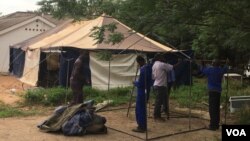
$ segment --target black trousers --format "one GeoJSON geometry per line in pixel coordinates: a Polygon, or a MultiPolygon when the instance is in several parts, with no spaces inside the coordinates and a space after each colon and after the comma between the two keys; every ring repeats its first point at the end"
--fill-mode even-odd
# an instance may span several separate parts
{"type": "Polygon", "coordinates": [[[165,100],[167,100],[163,102],[163,108],[162,106],[163,109],[163,113],[164,111],[169,119],[169,100],[172,84],[173,86],[173,82],[168,82],[167,87],[165,100]]]}
{"type": "MultiPolygon", "coordinates": [[[[160,118],[161,116],[161,107],[164,106],[168,106],[167,93],[167,87],[163,86],[154,86],[154,87],[156,94],[155,102],[154,113],[154,118],[160,118]]],[[[165,108],[167,110],[168,108],[169,107],[165,108]]]]}
{"type": "Polygon", "coordinates": [[[210,125],[209,125],[210,127],[215,129],[219,128],[220,116],[220,101],[221,93],[216,91],[209,91],[209,109],[210,121],[210,125]]]}

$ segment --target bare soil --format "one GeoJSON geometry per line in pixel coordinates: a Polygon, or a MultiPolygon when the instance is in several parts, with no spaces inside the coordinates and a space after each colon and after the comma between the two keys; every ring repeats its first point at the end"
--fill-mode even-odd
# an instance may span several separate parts
{"type": "MultiPolygon", "coordinates": [[[[67,137],[62,134],[46,133],[40,132],[36,125],[45,120],[53,112],[50,111],[41,116],[22,117],[2,118],[0,120],[0,141],[60,141],[83,141],[81,140],[90,141],[135,141],[147,138],[145,133],[135,133],[130,130],[136,127],[136,124],[134,110],[132,108],[128,118],[126,115],[127,109],[111,111],[97,113],[105,117],[106,117],[107,121],[106,125],[111,128],[108,128],[108,134],[91,135],[87,135],[79,137],[67,137]]],[[[175,110],[171,112],[170,119],[165,122],[160,123],[155,121],[151,118],[152,112],[151,109],[149,113],[148,124],[148,139],[157,138],[153,140],[164,141],[217,141],[221,140],[221,129],[217,131],[211,131],[203,129],[208,123],[208,120],[204,120],[199,118],[194,118],[190,117],[186,114],[180,110],[178,111],[175,110]],[[166,137],[157,139],[161,136],[168,136],[166,137]]],[[[30,88],[28,85],[22,86],[22,83],[15,78],[10,76],[0,76],[0,101],[6,104],[11,105],[15,105],[22,100],[21,96],[24,89],[30,88]]],[[[170,109],[176,109],[173,105],[172,108],[170,109]]],[[[198,116],[203,118],[203,115],[198,116]]]]}

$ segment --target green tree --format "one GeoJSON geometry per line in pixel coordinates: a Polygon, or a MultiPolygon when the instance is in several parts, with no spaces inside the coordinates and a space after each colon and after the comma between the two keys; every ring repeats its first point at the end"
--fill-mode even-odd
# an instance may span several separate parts
{"type": "Polygon", "coordinates": [[[75,19],[78,20],[82,18],[90,18],[96,15],[100,15],[101,13],[100,5],[102,2],[102,0],[42,0],[37,3],[41,6],[40,11],[42,12],[51,14],[58,18],[70,17],[75,19]]]}
{"type": "Polygon", "coordinates": [[[42,11],[51,13],[57,17],[61,18],[67,16],[72,17],[75,19],[87,18],[95,16],[99,16],[103,13],[106,13],[123,22],[137,31],[146,35],[164,44],[169,44],[174,46],[179,49],[194,49],[198,58],[210,58],[219,57],[224,59],[228,58],[236,63],[245,62],[250,58],[250,10],[250,0],[166,0],[43,0],[38,4],[42,5],[42,11]]]}
{"type": "MultiPolygon", "coordinates": [[[[216,56],[221,56],[225,58],[230,58],[230,60],[235,60],[235,63],[237,63],[248,60],[250,56],[249,50],[250,40],[250,19],[249,21],[250,16],[249,11],[250,13],[250,1],[246,0],[237,1],[235,0],[228,1],[224,0],[209,0],[205,1],[201,1],[201,5],[209,5],[196,12],[200,13],[197,18],[200,18],[199,23],[203,25],[197,26],[196,38],[194,38],[192,46],[196,50],[199,55],[204,55],[209,58],[216,56]]],[[[201,7],[203,6],[196,6],[201,7]]]]}

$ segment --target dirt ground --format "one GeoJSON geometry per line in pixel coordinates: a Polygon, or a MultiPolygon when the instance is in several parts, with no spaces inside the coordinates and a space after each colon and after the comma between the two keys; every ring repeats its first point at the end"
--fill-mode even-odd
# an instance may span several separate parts
{"type": "MultiPolygon", "coordinates": [[[[136,125],[134,111],[134,109],[131,110],[129,117],[126,117],[126,109],[120,110],[104,112],[97,113],[105,117],[106,117],[107,121],[106,125],[108,126],[108,134],[102,135],[87,135],[79,137],[68,137],[61,134],[57,134],[47,133],[40,132],[36,126],[41,122],[46,119],[51,112],[46,113],[42,116],[21,117],[3,118],[0,119],[0,141],[60,141],[78,141],[82,140],[89,141],[134,141],[141,140],[146,138],[146,134],[140,133],[135,133],[130,130],[137,126],[136,125]]],[[[221,129],[217,131],[211,131],[203,129],[208,123],[208,121],[203,119],[197,118],[193,118],[184,113],[179,109],[178,111],[174,110],[170,112],[170,119],[163,123],[154,122],[151,117],[152,111],[151,109],[150,114],[148,120],[148,139],[160,141],[217,141],[221,140],[221,129]],[[156,138],[163,136],[167,136],[163,138],[156,138]]],[[[31,88],[27,85],[23,86],[16,78],[9,76],[0,76],[0,101],[6,104],[10,105],[14,105],[23,99],[21,97],[23,89],[31,88]]],[[[197,111],[192,111],[193,114],[197,111]]],[[[177,108],[172,107],[173,110],[177,108]]],[[[203,117],[201,114],[199,117],[203,117]]]]}

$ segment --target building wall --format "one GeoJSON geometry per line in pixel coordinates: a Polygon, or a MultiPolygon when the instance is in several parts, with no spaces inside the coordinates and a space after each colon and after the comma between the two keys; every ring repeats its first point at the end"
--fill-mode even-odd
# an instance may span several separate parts
{"type": "Polygon", "coordinates": [[[52,27],[41,21],[42,20],[37,19],[37,20],[18,28],[11,31],[2,35],[0,35],[0,73],[7,73],[9,68],[9,64],[12,62],[9,62],[10,54],[9,50],[9,46],[23,41],[35,36],[39,34],[52,28],[52,27]]]}

